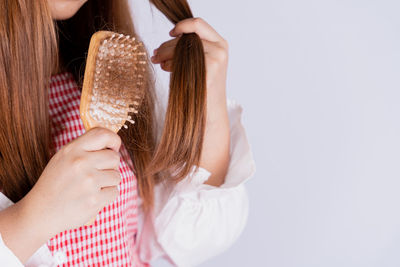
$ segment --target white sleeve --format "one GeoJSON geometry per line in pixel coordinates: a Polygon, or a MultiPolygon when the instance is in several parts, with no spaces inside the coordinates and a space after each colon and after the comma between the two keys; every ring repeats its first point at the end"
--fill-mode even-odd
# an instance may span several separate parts
{"type": "Polygon", "coordinates": [[[230,161],[224,184],[218,187],[204,184],[211,174],[201,167],[195,174],[192,170],[190,175],[172,188],[164,185],[157,185],[155,189],[155,205],[152,213],[147,215],[139,211],[139,225],[137,242],[139,254],[143,262],[150,262],[159,257],[163,257],[176,266],[195,266],[216,255],[228,249],[240,235],[247,221],[249,201],[244,184],[255,172],[255,165],[245,131],[241,123],[241,116],[242,110],[241,106],[232,100],[228,100],[228,112],[229,116],[231,141],[230,148],[230,161]]]}

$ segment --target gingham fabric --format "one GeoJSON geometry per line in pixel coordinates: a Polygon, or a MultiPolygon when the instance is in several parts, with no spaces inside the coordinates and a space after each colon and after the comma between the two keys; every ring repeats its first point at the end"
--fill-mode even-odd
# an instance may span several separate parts
{"type": "MultiPolygon", "coordinates": [[[[49,240],[47,244],[59,267],[60,266],[150,266],[140,262],[135,246],[137,229],[137,222],[138,202],[136,177],[121,156],[120,169],[122,180],[119,186],[119,196],[115,201],[100,212],[92,225],[62,232],[49,240]]],[[[84,128],[79,115],[80,90],[70,73],[63,73],[52,76],[49,92],[49,111],[52,124],[52,132],[53,140],[57,150],[63,146],[84,133],[84,128]]]]}

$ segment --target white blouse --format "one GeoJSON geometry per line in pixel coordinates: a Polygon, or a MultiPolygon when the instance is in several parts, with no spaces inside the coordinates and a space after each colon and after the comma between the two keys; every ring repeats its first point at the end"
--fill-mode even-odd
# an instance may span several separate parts
{"type": "MultiPolygon", "coordinates": [[[[142,212],[139,198],[139,215],[137,239],[136,244],[141,260],[149,263],[161,256],[176,266],[196,266],[208,259],[226,250],[232,245],[242,232],[247,220],[249,203],[244,183],[255,173],[255,165],[249,143],[241,121],[242,107],[233,100],[228,100],[227,102],[230,125],[230,161],[224,184],[219,187],[205,184],[204,183],[211,174],[203,168],[199,168],[197,172],[192,171],[187,177],[174,186],[160,184],[155,187],[155,203],[153,211],[146,215],[142,212]]],[[[31,267],[56,266],[65,255],[52,255],[46,243],[35,252],[25,265],[31,267]]],[[[24,266],[9,248],[4,243],[0,234],[0,266],[18,267],[24,266]]],[[[4,194],[0,193],[0,210],[4,209],[13,204],[4,194]]]]}

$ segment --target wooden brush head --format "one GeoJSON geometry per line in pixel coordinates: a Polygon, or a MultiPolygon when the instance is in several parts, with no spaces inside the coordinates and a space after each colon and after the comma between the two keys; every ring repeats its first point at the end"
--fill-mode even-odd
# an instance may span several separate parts
{"type": "Polygon", "coordinates": [[[86,130],[96,127],[102,127],[117,132],[123,127],[128,128],[127,121],[134,125],[134,118],[137,113],[146,90],[148,75],[148,69],[146,65],[148,62],[147,54],[142,42],[138,41],[133,37],[123,35],[107,31],[99,31],[94,34],[91,39],[87,58],[80,105],[80,115],[86,130]]]}

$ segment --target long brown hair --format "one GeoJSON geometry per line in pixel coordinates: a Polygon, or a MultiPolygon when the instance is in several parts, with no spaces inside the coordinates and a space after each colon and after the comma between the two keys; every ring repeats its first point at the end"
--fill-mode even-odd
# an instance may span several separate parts
{"type": "MultiPolygon", "coordinates": [[[[53,22],[46,0],[2,0],[0,6],[0,111],[0,184],[4,193],[15,203],[28,193],[39,177],[54,151],[51,138],[47,91],[51,74],[56,68],[71,72],[80,86],[84,73],[86,56],[91,35],[98,30],[110,30],[138,37],[135,32],[127,0],[90,0],[69,20],[53,22]]],[[[142,198],[144,209],[147,210],[153,206],[153,187],[157,183],[169,178],[175,182],[180,181],[191,171],[192,167],[199,165],[205,127],[206,81],[205,59],[202,43],[197,34],[183,34],[177,44],[174,55],[167,112],[161,138],[157,145],[155,138],[154,111],[155,97],[153,80],[151,76],[147,84],[149,89],[134,126],[121,130],[119,133],[134,165],[134,171],[138,181],[139,194],[142,198]]],[[[150,0],[171,22],[176,23],[184,19],[194,17],[186,0],[150,0]]]]}

